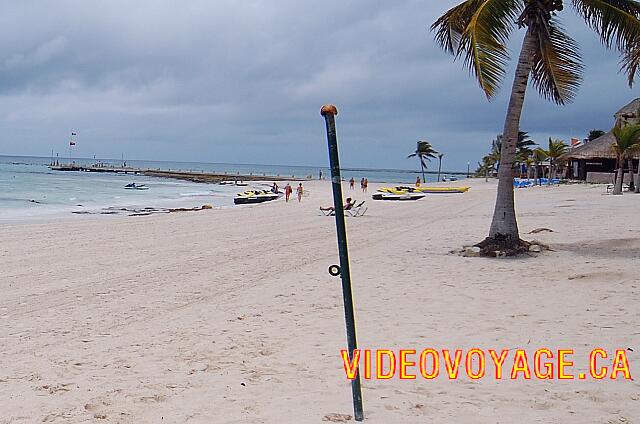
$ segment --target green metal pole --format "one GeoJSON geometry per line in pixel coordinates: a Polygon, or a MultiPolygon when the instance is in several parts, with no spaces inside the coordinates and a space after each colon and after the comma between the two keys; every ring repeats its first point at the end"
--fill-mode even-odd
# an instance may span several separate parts
{"type": "MultiPolygon", "coordinates": [[[[325,118],[327,134],[333,194],[340,261],[340,273],[342,284],[348,347],[349,359],[353,361],[353,353],[357,346],[354,309],[350,275],[347,242],[346,228],[344,214],[339,160],[335,122],[335,116],[338,112],[334,105],[324,105],[321,110],[321,115],[325,118]]],[[[358,369],[356,375],[352,382],[352,392],[355,421],[364,421],[360,376],[358,369]]]]}

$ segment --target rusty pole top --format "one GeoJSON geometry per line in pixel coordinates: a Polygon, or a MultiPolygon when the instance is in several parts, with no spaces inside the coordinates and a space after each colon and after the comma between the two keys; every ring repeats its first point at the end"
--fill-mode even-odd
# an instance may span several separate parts
{"type": "Polygon", "coordinates": [[[334,116],[338,114],[338,111],[336,106],[332,104],[327,104],[321,107],[321,115],[324,116],[328,114],[334,115],[334,116]]]}

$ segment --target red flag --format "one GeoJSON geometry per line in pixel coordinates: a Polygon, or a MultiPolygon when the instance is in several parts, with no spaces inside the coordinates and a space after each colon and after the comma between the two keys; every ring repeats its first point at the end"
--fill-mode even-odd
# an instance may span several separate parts
{"type": "Polygon", "coordinates": [[[74,141],[70,141],[69,145],[71,146],[75,146],[76,144],[76,142],[74,141]]]}
{"type": "Polygon", "coordinates": [[[571,147],[578,147],[581,143],[581,141],[579,139],[575,138],[571,138],[571,147]]]}

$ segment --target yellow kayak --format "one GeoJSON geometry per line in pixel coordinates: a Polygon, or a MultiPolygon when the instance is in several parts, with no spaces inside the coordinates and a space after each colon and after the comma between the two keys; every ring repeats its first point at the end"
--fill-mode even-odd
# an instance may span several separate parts
{"type": "Polygon", "coordinates": [[[460,193],[465,193],[471,188],[467,186],[465,187],[424,187],[416,188],[415,190],[423,193],[434,194],[460,193]]]}

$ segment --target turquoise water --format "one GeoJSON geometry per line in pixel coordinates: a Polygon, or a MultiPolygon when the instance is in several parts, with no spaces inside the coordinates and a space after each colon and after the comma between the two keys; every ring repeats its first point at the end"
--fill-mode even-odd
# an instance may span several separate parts
{"type": "MultiPolygon", "coordinates": [[[[55,217],[69,217],[104,213],[109,210],[120,209],[195,207],[210,204],[216,207],[233,207],[233,198],[240,188],[232,186],[199,183],[134,175],[88,173],[84,172],[56,172],[49,169],[50,158],[0,156],[0,223],[42,219],[46,220],[55,217]],[[148,185],[149,190],[125,190],[123,186],[132,182],[148,185]]],[[[269,165],[191,163],[179,162],[140,161],[126,161],[127,166],[140,168],[201,171],[235,174],[262,174],[278,176],[318,177],[319,168],[269,165]]],[[[366,177],[372,182],[412,183],[419,174],[413,171],[391,170],[342,170],[344,179],[366,177]]],[[[93,159],[75,159],[76,163],[88,165],[98,161],[93,159]]],[[[121,161],[111,160],[101,161],[113,165],[121,165],[121,161]]],[[[329,168],[322,170],[325,178],[329,175],[329,168]]],[[[264,183],[255,182],[251,185],[261,188],[264,183]]],[[[427,179],[435,179],[434,175],[427,179]]]]}

